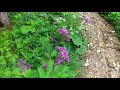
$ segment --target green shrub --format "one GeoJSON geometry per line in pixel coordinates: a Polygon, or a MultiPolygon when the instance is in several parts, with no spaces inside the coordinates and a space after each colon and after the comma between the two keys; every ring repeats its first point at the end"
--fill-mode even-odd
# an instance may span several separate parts
{"type": "Polygon", "coordinates": [[[0,48],[0,52],[3,56],[0,56],[0,61],[3,65],[1,67],[0,73],[0,77],[25,78],[60,78],[75,77],[79,72],[80,67],[82,64],[82,60],[78,59],[80,54],[82,56],[85,52],[87,47],[87,43],[83,36],[80,34],[84,28],[83,24],[80,20],[80,15],[79,13],[67,12],[10,12],[9,15],[11,21],[13,26],[13,30],[8,33],[10,34],[6,34],[4,35],[1,31],[0,34],[1,39],[0,44],[2,43],[1,47],[0,48]],[[58,51],[54,48],[57,46],[65,47],[68,53],[69,58],[70,62],[64,62],[60,64],[62,65],[57,65],[55,61],[56,60],[58,56],[58,51]],[[17,63],[17,59],[21,59],[26,63],[31,65],[31,67],[28,71],[28,68],[20,73],[20,68],[15,66],[17,63]],[[67,43],[63,36],[56,31],[60,28],[67,29],[68,31],[68,38],[71,40],[67,43]],[[46,69],[41,66],[45,64],[47,65],[46,69]],[[51,36],[54,40],[54,42],[51,42],[50,40],[51,36]]]}

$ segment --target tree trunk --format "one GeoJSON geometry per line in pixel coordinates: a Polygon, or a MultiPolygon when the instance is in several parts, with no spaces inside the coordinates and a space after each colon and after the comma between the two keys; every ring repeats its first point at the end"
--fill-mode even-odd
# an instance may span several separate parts
{"type": "Polygon", "coordinates": [[[8,17],[7,12],[0,12],[0,27],[4,27],[9,28],[11,27],[11,24],[8,17]]]}

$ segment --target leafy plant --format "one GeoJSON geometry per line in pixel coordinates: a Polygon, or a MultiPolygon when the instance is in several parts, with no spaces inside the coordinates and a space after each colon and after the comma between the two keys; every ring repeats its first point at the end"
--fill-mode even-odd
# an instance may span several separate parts
{"type": "Polygon", "coordinates": [[[83,24],[80,20],[80,15],[79,13],[67,12],[10,12],[9,15],[11,21],[13,26],[13,30],[8,33],[6,32],[8,31],[2,31],[0,34],[1,39],[0,42],[0,53],[2,56],[0,57],[1,67],[0,73],[0,77],[25,78],[64,78],[75,77],[78,73],[78,71],[80,68],[82,60],[78,59],[80,54],[81,56],[85,53],[87,46],[86,39],[85,41],[84,37],[80,34],[84,28],[83,24]],[[23,61],[24,62],[31,65],[31,66],[30,70],[26,69],[25,65],[18,67],[15,66],[17,62],[15,62],[19,59],[22,59],[23,61]],[[62,52],[64,51],[59,52],[56,50],[56,46],[64,47],[67,51],[62,52]],[[60,64],[61,65],[57,65],[57,63],[56,58],[62,58],[60,59],[63,60],[60,64]],[[68,54],[67,58],[64,56],[62,56],[62,54],[66,52],[68,54]],[[20,73],[20,67],[25,69],[24,71],[20,73]],[[69,58],[69,62],[63,62],[65,60],[64,58],[68,59],[69,58]],[[58,29],[62,30],[59,34],[58,29]],[[59,56],[61,52],[61,56],[62,57],[59,56]]]}

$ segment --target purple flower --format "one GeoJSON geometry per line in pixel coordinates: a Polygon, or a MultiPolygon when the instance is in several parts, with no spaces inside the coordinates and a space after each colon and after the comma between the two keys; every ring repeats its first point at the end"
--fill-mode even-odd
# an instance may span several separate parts
{"type": "Polygon", "coordinates": [[[14,66],[19,67],[19,65],[17,64],[14,66]]]}
{"type": "Polygon", "coordinates": [[[51,37],[50,36],[50,41],[53,42],[55,40],[51,37]]]}
{"type": "Polygon", "coordinates": [[[27,69],[26,66],[21,66],[20,69],[21,67],[20,73],[23,74],[21,73],[27,69]]]}
{"type": "Polygon", "coordinates": [[[43,64],[42,66],[45,70],[47,68],[47,64],[43,64]]]}
{"type": "Polygon", "coordinates": [[[61,51],[63,49],[61,47],[57,46],[56,45],[56,50],[61,51]]]}
{"type": "Polygon", "coordinates": [[[69,42],[71,40],[67,37],[66,36],[66,41],[69,42]]]}
{"type": "Polygon", "coordinates": [[[20,72],[21,74],[24,70],[32,68],[31,67],[31,65],[29,63],[27,66],[26,62],[24,62],[20,59],[16,61],[18,61],[18,63],[16,64],[17,65],[15,66],[20,68],[20,72]]]}
{"type": "Polygon", "coordinates": [[[22,62],[22,64],[26,64],[26,62],[22,62]]]}
{"type": "Polygon", "coordinates": [[[56,60],[57,65],[58,65],[62,64],[60,63],[63,62],[63,60],[67,62],[69,62],[68,52],[67,51],[65,47],[62,47],[56,46],[56,50],[59,51],[58,58],[56,60]]]}
{"type": "Polygon", "coordinates": [[[31,67],[31,65],[29,63],[27,66],[27,69],[30,69],[31,67]]]}
{"type": "Polygon", "coordinates": [[[16,61],[18,61],[18,62],[22,63],[22,60],[20,59],[16,61]]]}
{"type": "Polygon", "coordinates": [[[58,58],[54,61],[58,64],[56,65],[58,65],[62,64],[60,63],[64,61],[60,58],[58,58]]]}
{"type": "Polygon", "coordinates": [[[65,51],[60,51],[59,53],[59,57],[65,58],[63,57],[65,57],[65,51]]]}
{"type": "Polygon", "coordinates": [[[67,63],[68,61],[69,63],[69,57],[68,57],[65,59],[67,63]]]}
{"type": "Polygon", "coordinates": [[[63,35],[63,37],[67,42],[71,40],[68,38],[68,30],[66,29],[59,28],[57,31],[58,33],[63,35]]]}
{"type": "Polygon", "coordinates": [[[61,51],[67,50],[65,49],[67,48],[63,47],[56,46],[56,48],[55,46],[56,50],[61,51]]]}
{"type": "Polygon", "coordinates": [[[67,35],[68,34],[68,30],[66,29],[59,28],[57,32],[60,34],[67,35]]]}
{"type": "Polygon", "coordinates": [[[90,18],[89,18],[85,16],[83,16],[83,18],[85,21],[85,23],[87,23],[91,24],[91,22],[90,18]]]}
{"type": "Polygon", "coordinates": [[[26,66],[21,66],[22,71],[23,70],[26,70],[26,66]]]}

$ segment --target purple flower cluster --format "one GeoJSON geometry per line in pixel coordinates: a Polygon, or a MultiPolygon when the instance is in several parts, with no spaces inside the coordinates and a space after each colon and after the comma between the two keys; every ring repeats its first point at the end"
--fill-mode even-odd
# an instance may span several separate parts
{"type": "Polygon", "coordinates": [[[16,67],[19,67],[21,69],[20,72],[21,73],[27,69],[30,69],[31,67],[31,65],[29,63],[27,66],[26,62],[25,62],[20,59],[16,61],[18,62],[16,65],[16,67]]]}
{"type": "Polygon", "coordinates": [[[45,70],[47,68],[47,64],[43,64],[42,66],[45,70]]]}
{"type": "Polygon", "coordinates": [[[58,33],[63,35],[64,39],[68,42],[71,40],[68,38],[68,30],[66,29],[59,28],[57,31],[58,33]]]}
{"type": "Polygon", "coordinates": [[[69,62],[68,52],[67,51],[65,47],[62,47],[56,46],[56,50],[59,51],[58,58],[56,60],[57,65],[59,65],[64,61],[69,62]]]}
{"type": "Polygon", "coordinates": [[[85,23],[91,24],[91,22],[90,18],[89,18],[85,16],[83,16],[83,18],[85,21],[85,23]]]}

